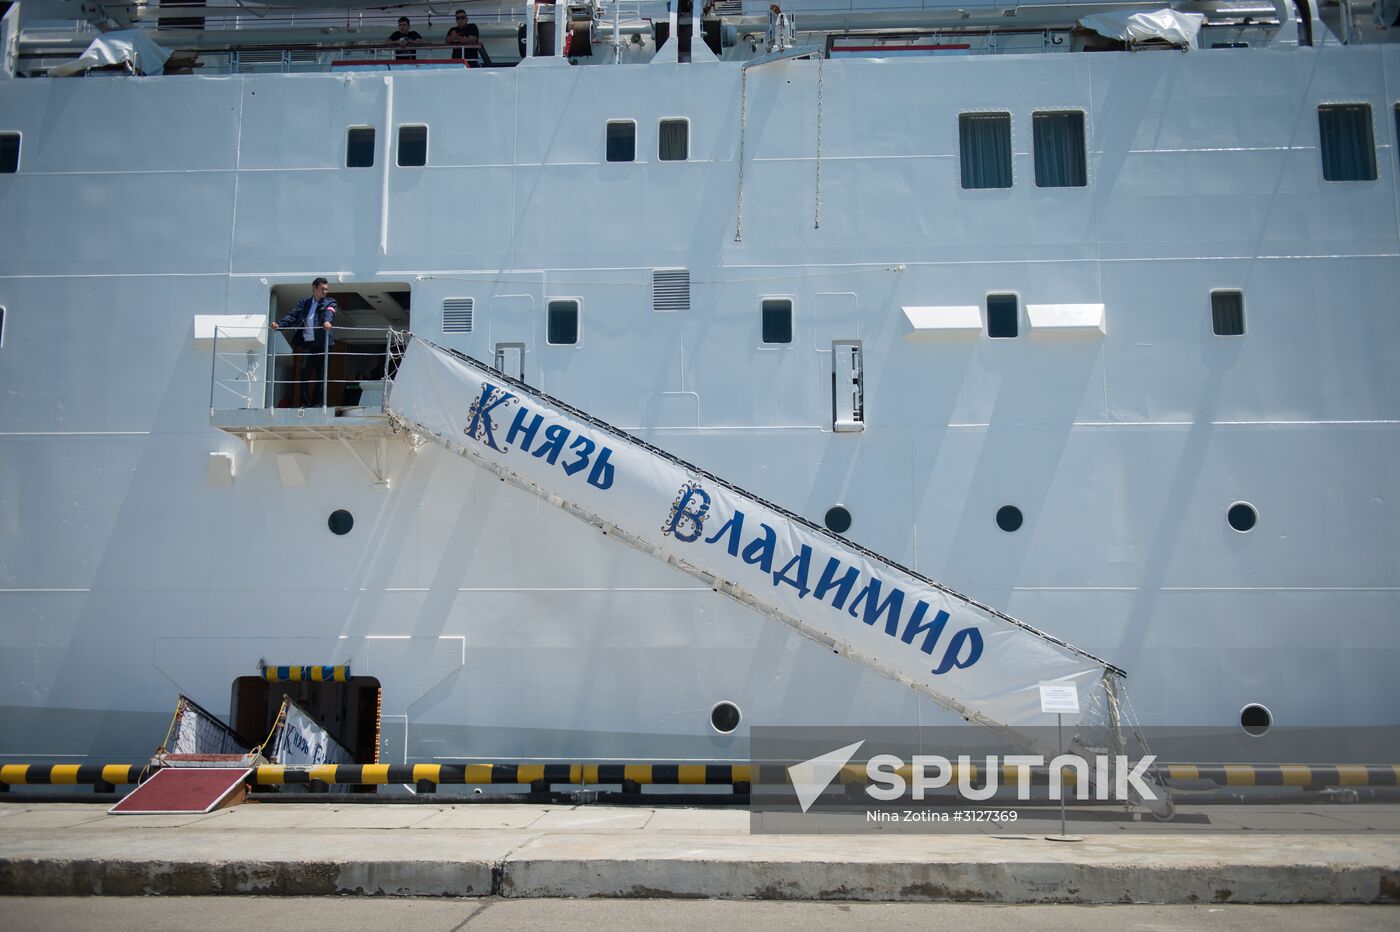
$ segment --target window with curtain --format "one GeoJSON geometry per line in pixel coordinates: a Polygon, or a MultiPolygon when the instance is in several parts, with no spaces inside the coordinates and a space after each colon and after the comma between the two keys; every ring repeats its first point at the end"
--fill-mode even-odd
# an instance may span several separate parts
{"type": "Polygon", "coordinates": [[[1348,181],[1377,180],[1377,171],[1370,105],[1365,104],[1334,104],[1319,106],[1318,111],[1321,155],[1324,179],[1330,181],[1348,181]]]}
{"type": "Polygon", "coordinates": [[[659,161],[688,160],[688,121],[683,119],[667,119],[660,122],[659,133],[659,161]]]}
{"type": "Polygon", "coordinates": [[[1212,327],[1214,335],[1225,336],[1239,336],[1245,333],[1243,299],[1242,292],[1235,290],[1219,290],[1211,292],[1212,327]]]}
{"type": "Polygon", "coordinates": [[[1087,185],[1087,172],[1084,113],[1080,111],[1040,112],[1033,114],[1033,130],[1035,181],[1037,187],[1078,187],[1087,185]]]}
{"type": "Polygon", "coordinates": [[[1011,119],[1010,113],[966,113],[959,116],[960,159],[962,187],[966,189],[1001,188],[1012,188],[1011,119]]]}

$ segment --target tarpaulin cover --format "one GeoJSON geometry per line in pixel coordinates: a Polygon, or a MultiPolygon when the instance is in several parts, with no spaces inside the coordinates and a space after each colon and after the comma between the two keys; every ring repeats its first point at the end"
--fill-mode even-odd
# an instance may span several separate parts
{"type": "Polygon", "coordinates": [[[50,76],[67,76],[80,74],[89,69],[130,62],[136,73],[144,75],[158,75],[163,73],[165,64],[171,53],[153,41],[140,30],[131,29],[107,32],[94,39],[82,55],[72,61],[63,63],[50,69],[50,76]]]}
{"type": "Polygon", "coordinates": [[[1079,25],[1105,37],[1135,43],[1158,39],[1176,46],[1198,48],[1198,35],[1206,17],[1202,14],[1178,12],[1169,8],[1157,11],[1140,13],[1108,12],[1090,15],[1079,19],[1079,25]]]}
{"type": "Polygon", "coordinates": [[[1039,711],[1039,681],[1074,682],[1086,698],[1104,679],[1106,663],[911,572],[645,444],[500,376],[491,369],[420,339],[412,340],[392,385],[387,406],[397,421],[548,497],[584,518],[667,561],[714,581],[716,587],[889,677],[904,682],[970,719],[1006,725],[1054,724],[1054,717],[1039,711]]]}

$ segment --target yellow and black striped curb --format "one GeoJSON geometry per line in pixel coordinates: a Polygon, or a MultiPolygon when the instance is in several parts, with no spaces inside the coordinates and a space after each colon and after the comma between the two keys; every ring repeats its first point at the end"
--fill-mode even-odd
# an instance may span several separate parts
{"type": "MultiPolygon", "coordinates": [[[[688,785],[735,786],[752,784],[754,768],[749,765],[715,764],[527,764],[475,763],[467,764],[333,764],[305,767],[266,765],[255,767],[249,782],[258,785],[336,784],[349,785],[417,784],[520,785],[688,785]]],[[[1154,775],[1169,782],[1210,782],[1221,786],[1310,787],[1372,786],[1389,787],[1400,785],[1400,765],[1332,765],[1162,764],[1150,769],[1154,775]]],[[[0,766],[0,785],[131,784],[160,768],[144,764],[51,765],[9,764],[0,766]]],[[[847,766],[838,776],[841,783],[865,783],[865,767],[847,766]]],[[[771,782],[787,782],[787,768],[773,764],[762,773],[771,782]]],[[[999,768],[1003,784],[1016,781],[1022,769],[1014,764],[999,768]]],[[[1031,783],[1039,785],[1049,781],[1047,768],[1031,768],[1031,783]]],[[[969,764],[967,778],[975,783],[984,779],[984,769],[969,764]]],[[[961,778],[959,765],[950,767],[950,780],[961,778]]],[[[1067,769],[1063,782],[1074,785],[1075,772],[1067,769]]],[[[895,771],[910,780],[912,768],[906,766],[895,771]]]]}
{"type": "Polygon", "coordinates": [[[79,785],[103,783],[113,785],[137,783],[147,766],[142,764],[93,764],[87,765],[67,764],[47,765],[7,764],[0,767],[0,785],[79,785]]]}

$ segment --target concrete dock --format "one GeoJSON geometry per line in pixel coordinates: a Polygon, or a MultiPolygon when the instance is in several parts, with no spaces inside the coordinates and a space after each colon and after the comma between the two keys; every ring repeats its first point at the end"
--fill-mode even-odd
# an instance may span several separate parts
{"type": "Polygon", "coordinates": [[[1137,823],[1068,843],[1045,840],[1059,828],[1052,817],[963,834],[751,835],[747,809],[535,804],[349,804],[252,802],[203,816],[111,816],[98,804],[0,803],[0,895],[209,895],[213,894],[692,898],[1023,903],[1400,903],[1400,806],[1320,805],[1304,813],[1290,808],[1289,823],[1306,829],[1274,832],[1280,815],[1262,806],[1210,807],[1211,832],[1192,831],[1170,824],[1137,823]]]}

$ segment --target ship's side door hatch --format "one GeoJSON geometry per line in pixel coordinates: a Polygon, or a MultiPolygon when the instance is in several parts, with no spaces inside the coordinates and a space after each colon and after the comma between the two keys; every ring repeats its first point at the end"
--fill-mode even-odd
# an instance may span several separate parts
{"type": "Polygon", "coordinates": [[[863,368],[862,349],[859,341],[833,341],[832,352],[833,429],[837,432],[857,432],[864,430],[863,368]]]}
{"type": "Polygon", "coordinates": [[[526,348],[524,342],[495,343],[494,367],[506,375],[523,382],[526,382],[524,360],[526,348]]]}

